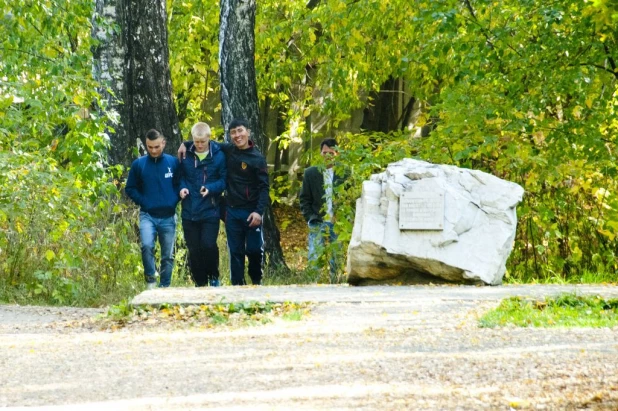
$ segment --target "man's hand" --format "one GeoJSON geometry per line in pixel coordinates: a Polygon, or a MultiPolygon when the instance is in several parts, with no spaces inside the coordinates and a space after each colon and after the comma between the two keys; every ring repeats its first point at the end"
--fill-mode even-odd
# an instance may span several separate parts
{"type": "Polygon", "coordinates": [[[189,190],[186,188],[182,188],[184,189],[181,189],[179,194],[182,200],[183,199],[188,195],[189,195],[189,190]]]}
{"type": "Polygon", "coordinates": [[[202,197],[205,197],[207,195],[209,191],[206,187],[202,186],[200,190],[200,195],[201,193],[202,197]]]}
{"type": "Polygon", "coordinates": [[[181,143],[178,149],[177,154],[178,160],[181,161],[185,159],[186,157],[186,148],[184,144],[182,143],[181,143]]]}
{"type": "Polygon", "coordinates": [[[249,223],[249,227],[256,227],[260,225],[262,221],[262,217],[256,212],[252,212],[248,217],[247,220],[249,223]]]}

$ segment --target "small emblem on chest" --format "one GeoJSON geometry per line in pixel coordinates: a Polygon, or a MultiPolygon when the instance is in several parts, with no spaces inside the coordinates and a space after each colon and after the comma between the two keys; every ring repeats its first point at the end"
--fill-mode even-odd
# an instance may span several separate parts
{"type": "Polygon", "coordinates": [[[247,168],[247,164],[244,162],[242,162],[241,165],[242,170],[245,170],[247,168]]]}

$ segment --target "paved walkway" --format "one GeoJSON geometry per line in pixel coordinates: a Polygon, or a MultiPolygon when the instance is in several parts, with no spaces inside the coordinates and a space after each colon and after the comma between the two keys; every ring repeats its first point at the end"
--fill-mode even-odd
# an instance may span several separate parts
{"type": "Polygon", "coordinates": [[[236,328],[146,329],[130,328],[115,332],[103,332],[70,327],[75,318],[94,315],[94,310],[0,306],[0,407],[37,407],[45,409],[183,410],[190,409],[428,409],[460,410],[563,409],[618,409],[618,329],[527,329],[521,328],[479,329],[477,318],[507,295],[539,296],[570,292],[617,297],[618,287],[568,286],[437,287],[382,287],[310,286],[302,287],[245,287],[209,289],[174,289],[146,291],[135,298],[133,304],[232,302],[237,301],[316,301],[311,314],[299,321],[278,320],[265,325],[236,328]]]}
{"type": "Polygon", "coordinates": [[[133,305],[154,305],[163,303],[178,304],[192,304],[247,301],[300,302],[331,303],[335,302],[346,303],[403,302],[414,300],[463,300],[486,301],[499,300],[509,296],[522,296],[539,297],[556,295],[562,293],[574,293],[584,295],[599,295],[607,297],[618,297],[618,286],[568,285],[532,285],[480,287],[472,286],[368,286],[364,287],[317,285],[315,286],[225,287],[215,288],[173,288],[144,291],[132,300],[133,305]]]}

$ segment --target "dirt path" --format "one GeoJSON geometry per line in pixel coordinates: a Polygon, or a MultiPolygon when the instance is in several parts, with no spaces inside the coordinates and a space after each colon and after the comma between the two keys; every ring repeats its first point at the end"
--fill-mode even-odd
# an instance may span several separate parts
{"type": "MultiPolygon", "coordinates": [[[[473,409],[618,409],[618,329],[478,329],[476,317],[507,295],[553,294],[573,289],[566,287],[365,287],[304,287],[224,288],[213,290],[158,290],[141,294],[138,299],[195,299],[221,301],[268,299],[317,302],[310,316],[300,321],[279,320],[265,325],[237,328],[171,330],[131,328],[113,332],[94,331],[72,325],[96,314],[97,310],[0,306],[0,407],[34,406],[52,409],[132,409],[141,410],[226,408],[250,409],[473,409]]],[[[617,296],[617,287],[583,287],[577,292],[617,296]]]]}

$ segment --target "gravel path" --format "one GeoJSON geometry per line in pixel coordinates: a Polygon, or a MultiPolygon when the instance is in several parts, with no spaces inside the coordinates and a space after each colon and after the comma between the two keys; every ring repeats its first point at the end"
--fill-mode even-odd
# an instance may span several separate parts
{"type": "MultiPolygon", "coordinates": [[[[264,326],[174,329],[130,327],[116,332],[98,331],[73,325],[102,311],[89,309],[0,306],[0,407],[38,407],[44,409],[125,409],[138,410],[223,408],[228,409],[435,409],[456,410],[499,409],[618,409],[618,329],[478,329],[476,318],[507,295],[549,295],[573,290],[573,287],[324,287],[301,287],[221,288],[213,290],[157,290],[144,292],[134,300],[214,301],[261,300],[315,301],[311,315],[300,321],[277,320],[264,326]]],[[[618,296],[617,287],[577,287],[577,292],[618,296]]]]}

